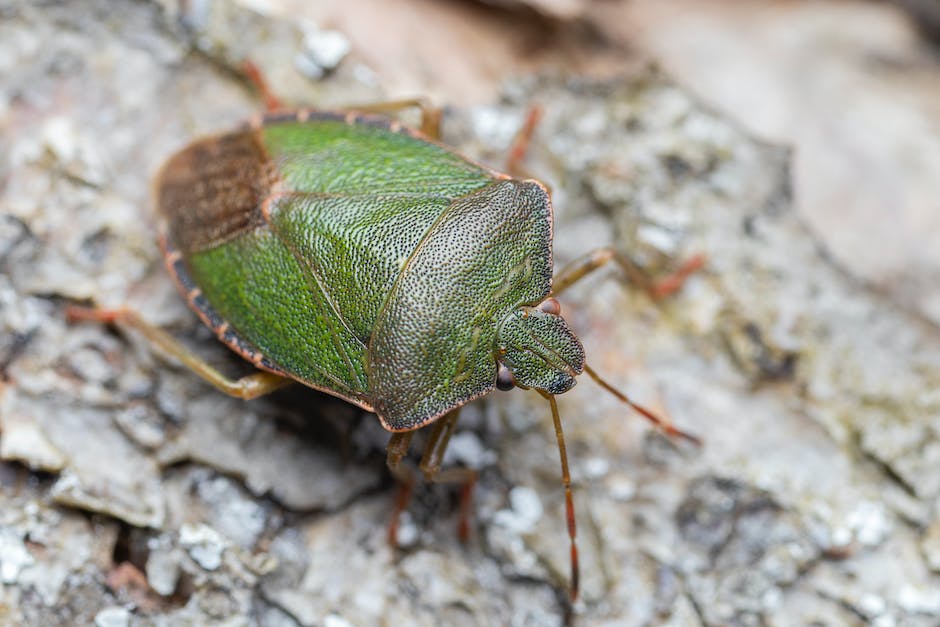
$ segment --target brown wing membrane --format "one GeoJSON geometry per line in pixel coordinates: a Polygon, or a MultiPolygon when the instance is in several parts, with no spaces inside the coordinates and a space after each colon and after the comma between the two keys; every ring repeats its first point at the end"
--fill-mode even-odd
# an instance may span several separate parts
{"type": "Polygon", "coordinates": [[[248,130],[202,139],[172,157],[158,174],[155,191],[157,208],[168,226],[168,237],[185,255],[216,246],[265,223],[260,209],[262,202],[272,191],[279,179],[276,168],[266,151],[256,130],[248,130]]]}

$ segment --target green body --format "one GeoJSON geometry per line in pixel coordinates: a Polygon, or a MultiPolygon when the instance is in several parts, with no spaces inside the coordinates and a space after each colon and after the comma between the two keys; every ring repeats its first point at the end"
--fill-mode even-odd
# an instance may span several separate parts
{"type": "Polygon", "coordinates": [[[318,114],[309,119],[273,117],[241,131],[196,142],[170,160],[157,180],[157,202],[166,222],[167,249],[180,258],[177,276],[192,305],[228,344],[263,367],[347,399],[377,413],[386,428],[395,432],[418,428],[494,388],[499,361],[509,367],[517,384],[559,393],[571,388],[584,363],[580,344],[561,318],[532,308],[551,294],[551,203],[542,185],[494,173],[419,135],[372,118],[318,114]]]}

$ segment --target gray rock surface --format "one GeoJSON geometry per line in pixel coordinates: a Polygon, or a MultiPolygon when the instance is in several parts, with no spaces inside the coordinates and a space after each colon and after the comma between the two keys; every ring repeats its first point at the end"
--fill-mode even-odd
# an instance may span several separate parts
{"type": "Polygon", "coordinates": [[[339,401],[299,388],[247,403],[226,398],[184,370],[152,353],[140,337],[91,324],[66,324],[66,303],[130,304],[233,375],[251,370],[214,341],[179,300],[157,254],[148,182],[161,161],[195,135],[227,128],[260,106],[233,69],[249,52],[288,100],[318,103],[379,99],[373,77],[343,61],[319,83],[294,60],[310,46],[308,30],[219,1],[182,16],[155,3],[87,1],[59,4],[0,3],[0,435],[0,623],[55,625],[245,625],[490,624],[683,625],[820,624],[935,625],[940,619],[940,402],[940,341],[937,330],[836,267],[792,209],[788,151],[756,141],[652,70],[597,84],[561,76],[515,80],[497,105],[447,111],[445,138],[473,156],[498,166],[531,101],[546,108],[527,166],[553,186],[556,209],[556,262],[560,265],[601,244],[613,244],[656,273],[693,253],[706,252],[709,264],[674,298],[661,304],[626,286],[615,269],[601,271],[562,295],[567,318],[584,339],[589,363],[617,386],[704,439],[702,448],[668,440],[587,379],[560,400],[574,478],[582,562],[582,597],[572,608],[567,602],[568,549],[557,455],[547,404],[532,393],[497,394],[466,408],[452,459],[479,468],[473,538],[463,546],[453,533],[459,515],[453,486],[420,486],[402,522],[403,549],[393,551],[384,540],[396,490],[384,470],[384,434],[373,417],[339,401]]]}

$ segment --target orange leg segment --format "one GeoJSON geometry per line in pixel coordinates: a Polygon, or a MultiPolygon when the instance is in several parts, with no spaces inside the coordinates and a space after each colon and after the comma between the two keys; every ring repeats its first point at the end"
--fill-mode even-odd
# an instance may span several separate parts
{"type": "Polygon", "coordinates": [[[705,265],[706,257],[701,254],[694,255],[682,263],[679,268],[669,275],[656,280],[650,279],[642,269],[628,257],[608,246],[590,252],[570,263],[560,270],[553,279],[553,292],[556,296],[584,277],[612,261],[617,264],[632,283],[649,294],[655,300],[661,300],[677,292],[689,276],[699,270],[705,265]]]}
{"type": "Polygon", "coordinates": [[[247,400],[259,397],[281,388],[293,382],[292,380],[269,372],[260,371],[236,380],[231,379],[220,372],[162,329],[145,321],[137,312],[125,307],[110,309],[105,309],[70,306],[66,308],[66,318],[72,322],[91,321],[107,324],[113,324],[134,329],[142,334],[150,343],[163,353],[176,359],[215,388],[231,396],[247,400]]]}

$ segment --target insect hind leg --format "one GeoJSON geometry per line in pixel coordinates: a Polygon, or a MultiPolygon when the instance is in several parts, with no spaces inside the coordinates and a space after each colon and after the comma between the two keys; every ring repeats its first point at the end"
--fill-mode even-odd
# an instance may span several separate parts
{"type": "Polygon", "coordinates": [[[66,308],[66,318],[71,322],[92,321],[132,328],[141,333],[149,343],[163,353],[177,360],[215,388],[233,397],[249,400],[268,394],[293,382],[292,380],[270,372],[259,371],[236,380],[228,377],[219,371],[161,328],[147,322],[134,310],[124,307],[110,309],[81,307],[72,305],[66,308]]]}

